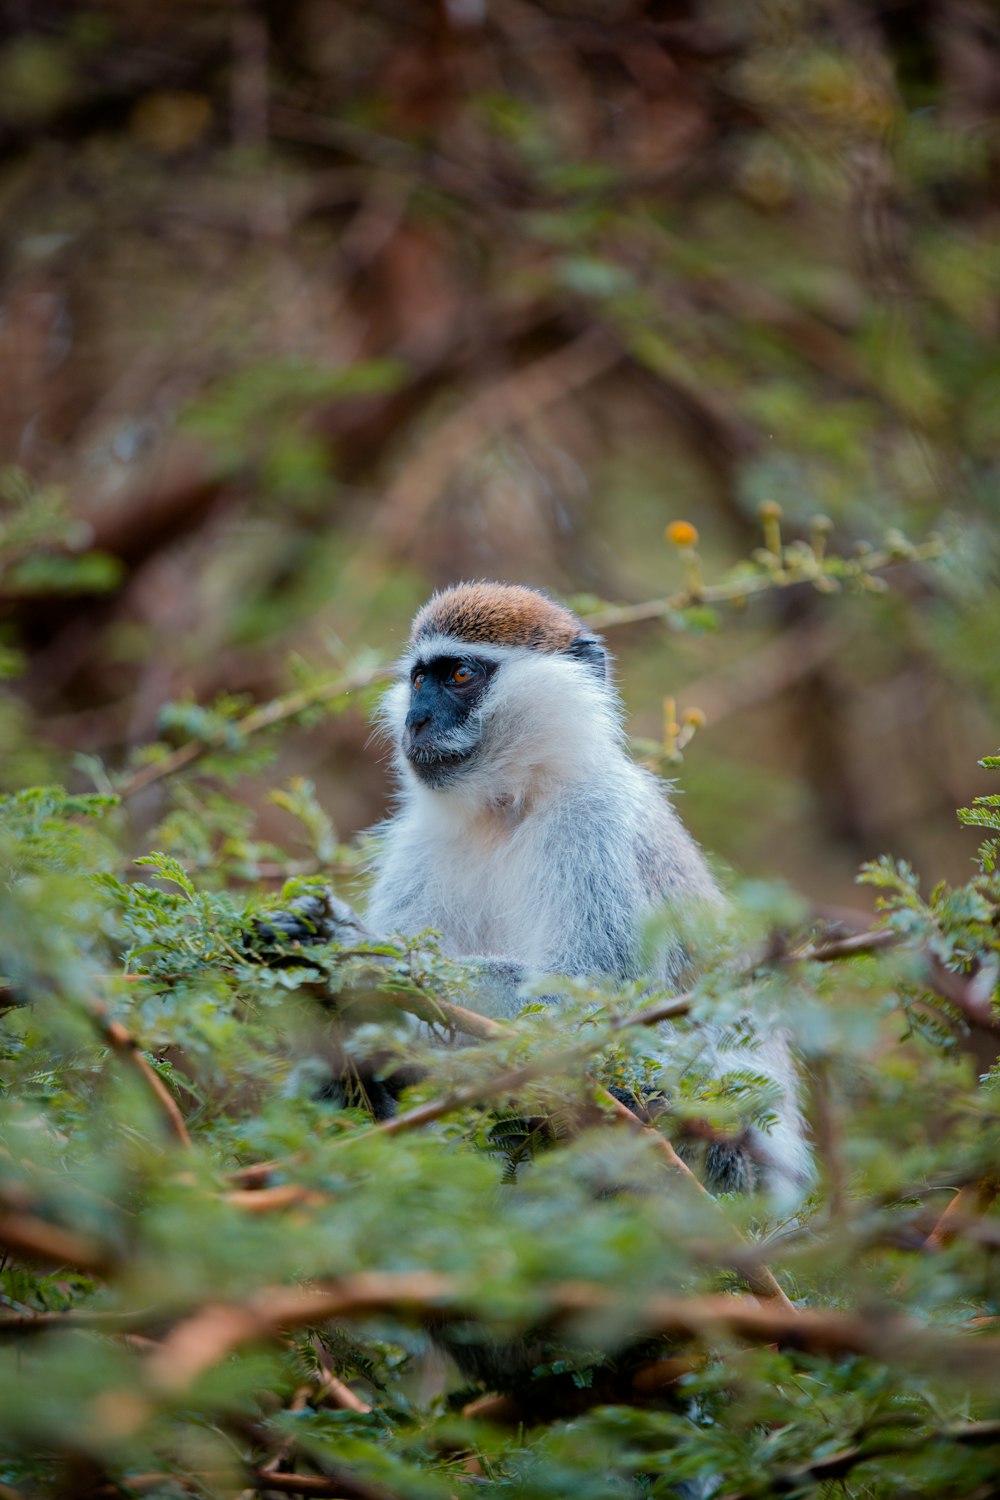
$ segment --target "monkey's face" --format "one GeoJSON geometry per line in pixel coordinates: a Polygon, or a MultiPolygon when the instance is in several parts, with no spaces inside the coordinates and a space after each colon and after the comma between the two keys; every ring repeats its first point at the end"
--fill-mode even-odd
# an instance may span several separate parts
{"type": "Polygon", "coordinates": [[[417,657],[412,663],[409,676],[409,700],[400,740],[400,747],[407,761],[420,780],[432,788],[441,788],[453,782],[472,766],[480,748],[482,732],[482,706],[499,663],[478,654],[437,654],[417,657]]]}

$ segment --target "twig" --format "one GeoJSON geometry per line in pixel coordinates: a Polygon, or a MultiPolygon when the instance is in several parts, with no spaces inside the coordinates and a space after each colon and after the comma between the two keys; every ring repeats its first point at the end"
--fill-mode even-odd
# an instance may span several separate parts
{"type": "Polygon", "coordinates": [[[611,1113],[614,1119],[648,1138],[656,1153],[661,1156],[672,1170],[679,1173],[702,1195],[711,1197],[708,1191],[678,1154],[669,1140],[643,1121],[623,1102],[617,1099],[608,1089],[598,1088],[595,1095],[604,1109],[611,1113]]]}
{"type": "Polygon", "coordinates": [[[299,1184],[288,1183],[267,1187],[234,1190],[224,1194],[224,1201],[231,1206],[252,1215],[261,1215],[303,1205],[314,1206],[327,1201],[329,1196],[299,1184]]]}
{"type": "MultiPolygon", "coordinates": [[[[564,1049],[561,1053],[539,1058],[519,1068],[506,1070],[492,1078],[461,1088],[364,1130],[364,1140],[376,1135],[393,1136],[417,1129],[486,1099],[514,1091],[535,1078],[566,1069],[568,1057],[564,1049]]],[[[711,1196],[665,1136],[640,1119],[605,1088],[597,1087],[598,1102],[618,1121],[643,1134],[653,1149],[677,1175],[712,1202],[711,1196]]],[[[651,1026],[689,1014],[693,1001],[691,994],[684,994],[608,1021],[611,1032],[634,1026],[651,1026]]],[[[498,1039],[517,1035],[514,1028],[443,1001],[438,1003],[443,1017],[457,1030],[468,1031],[482,1039],[498,1039]]],[[[780,1303],[792,1314],[796,1311],[771,1271],[761,1263],[742,1268],[740,1273],[757,1296],[780,1303]]],[[[233,1179],[244,1181],[278,1165],[269,1163],[242,1169],[233,1179]]],[[[346,1134],[338,1144],[348,1145],[360,1137],[346,1134]]],[[[247,1206],[256,1193],[246,1193],[247,1206]]]]}
{"type": "MultiPolygon", "coordinates": [[[[268,1480],[277,1473],[290,1457],[295,1448],[295,1436],[284,1434],[274,1444],[274,1450],[270,1458],[256,1470],[254,1477],[256,1482],[253,1488],[243,1490],[236,1500],[252,1500],[260,1485],[260,1481],[266,1476],[268,1480]]],[[[294,1393],[287,1410],[292,1413],[301,1413],[308,1404],[311,1388],[303,1385],[294,1393]]],[[[260,1434],[254,1432],[255,1438],[260,1434]]]]}
{"type": "Polygon", "coordinates": [[[928,970],[928,985],[940,996],[956,1007],[970,1026],[1000,1036],[1000,1018],[993,1010],[992,997],[995,981],[992,975],[987,972],[988,985],[979,984],[979,974],[965,975],[951,970],[932,952],[926,955],[928,970]]]}
{"type": "Polygon", "coordinates": [[[696,1369],[699,1362],[687,1356],[673,1355],[658,1358],[640,1366],[632,1372],[631,1381],[632,1390],[638,1395],[647,1396],[675,1387],[679,1379],[696,1369]]]}
{"type": "Polygon", "coordinates": [[[322,1379],[313,1396],[313,1405],[327,1405],[344,1410],[351,1410],[358,1414],[365,1415],[371,1412],[371,1406],[360,1398],[349,1386],[334,1374],[326,1358],[319,1340],[314,1338],[311,1345],[322,1379]]]}
{"type": "MultiPolygon", "coordinates": [[[[70,1265],[99,1276],[107,1274],[114,1264],[113,1258],[105,1248],[71,1231],[26,1213],[7,1212],[0,1214],[0,1244],[18,1257],[47,1264],[70,1265]]],[[[0,1330],[5,1326],[6,1320],[0,1319],[0,1330]]]]}
{"type": "Polygon", "coordinates": [[[813,1104],[813,1116],[818,1154],[824,1168],[829,1191],[829,1217],[832,1225],[842,1228],[845,1221],[847,1200],[846,1177],[840,1141],[840,1129],[834,1104],[830,1073],[825,1059],[815,1059],[811,1071],[811,1089],[813,1104]]]}
{"type": "MultiPolygon", "coordinates": [[[[308,687],[292,691],[252,710],[228,726],[233,734],[245,738],[293,718],[307,710],[364,688],[391,675],[391,667],[378,666],[347,675],[341,674],[308,687]]],[[[141,767],[131,774],[117,789],[118,795],[124,800],[150,785],[192,765],[204,756],[223,747],[224,742],[221,738],[216,740],[192,740],[179,746],[161,759],[141,767]]]]}
{"type": "MultiPolygon", "coordinates": [[[[714,1203],[712,1196],[678,1154],[668,1139],[653,1128],[643,1123],[625,1104],[617,1100],[607,1089],[598,1089],[598,1100],[612,1112],[617,1120],[644,1134],[657,1153],[665,1159],[671,1170],[678,1172],[700,1193],[714,1203]]],[[[756,1261],[751,1265],[742,1267],[740,1273],[752,1292],[763,1299],[776,1301],[794,1316],[796,1309],[781,1287],[774,1275],[766,1265],[756,1261]]]]}
{"type": "Polygon", "coordinates": [[[958,1231],[958,1221],[970,1212],[979,1215],[985,1214],[1000,1192],[1000,1181],[993,1179],[984,1179],[980,1181],[964,1184],[953,1197],[927,1237],[924,1248],[932,1251],[945,1247],[958,1231]]]}
{"type": "Polygon", "coordinates": [[[415,1311],[428,1313],[455,1295],[455,1283],[449,1278],[428,1271],[398,1274],[363,1273],[325,1287],[311,1288],[265,1287],[243,1303],[214,1303],[202,1308],[175,1327],[146,1365],[151,1386],[169,1394],[185,1390],[200,1374],[246,1343],[273,1337],[285,1329],[322,1324],[334,1318],[360,1316],[382,1311],[415,1311]]]}
{"type": "Polygon", "coordinates": [[[109,1334],[126,1334],[147,1328],[150,1322],[149,1310],[113,1311],[104,1312],[83,1309],[60,1312],[27,1312],[0,1316],[0,1337],[7,1335],[17,1336],[39,1334],[56,1329],[67,1329],[97,1331],[109,1334]]]}
{"type": "MultiPolygon", "coordinates": [[[[968,1423],[958,1423],[920,1433],[900,1433],[896,1436],[853,1444],[801,1466],[781,1470],[769,1479],[768,1493],[779,1494],[799,1490],[805,1482],[826,1483],[843,1479],[850,1470],[870,1460],[894,1454],[912,1453],[932,1443],[946,1442],[979,1447],[1000,1445],[1000,1421],[984,1421],[968,1423]]],[[[761,1492],[760,1490],[729,1492],[719,1500],[750,1500],[761,1492]]]]}
{"type": "MultiPolygon", "coordinates": [[[[663,619],[692,605],[742,601],[750,596],[770,591],[813,583],[809,575],[779,571],[764,570],[758,574],[703,586],[696,592],[681,590],[672,595],[631,605],[611,606],[583,617],[590,628],[601,630],[650,620],[663,619]]],[[[944,542],[934,538],[915,547],[904,558],[889,548],[874,550],[847,564],[847,577],[860,577],[879,572],[898,563],[931,560],[944,554],[944,542]]]]}
{"type": "MultiPolygon", "coordinates": [[[[539,392],[550,401],[611,366],[620,355],[596,335],[590,332],[574,343],[507,379],[522,384],[506,393],[511,406],[507,420],[520,420],[536,411],[539,392]],[[570,369],[564,372],[555,361],[566,361],[570,369]]],[[[663,619],[693,604],[733,601],[774,588],[809,582],[807,578],[763,572],[759,575],[704,587],[697,595],[687,591],[633,605],[611,606],[581,617],[589,628],[604,630],[647,620],[663,619]]],[[[307,710],[390,678],[393,667],[384,665],[324,680],[306,688],[294,690],[252,710],[227,725],[229,732],[243,739],[295,717],[307,710]]],[[[124,801],[150,785],[188,768],[226,743],[221,739],[187,741],[158,760],[138,768],[117,787],[118,794],[124,801]]],[[[491,389],[454,417],[435,437],[458,444],[463,454],[497,424],[492,405],[498,391],[491,389]]],[[[901,561],[929,560],[942,555],[943,543],[936,539],[915,547],[906,559],[888,549],[873,551],[850,565],[856,576],[878,572],[901,561]]],[[[411,489],[413,466],[408,469],[405,498],[401,489],[399,503],[408,518],[426,503],[426,487],[444,482],[437,470],[444,459],[435,459],[433,475],[429,455],[422,488],[411,489]]]]}
{"type": "Polygon", "coordinates": [[[793,952],[788,956],[791,961],[827,962],[859,954],[879,951],[897,945],[901,940],[900,934],[889,928],[878,928],[872,930],[822,942],[793,952]]]}
{"type": "MultiPolygon", "coordinates": [[[[480,1082],[468,1085],[373,1126],[363,1132],[365,1140],[374,1135],[393,1136],[424,1126],[457,1111],[479,1103],[486,1099],[515,1091],[531,1080],[547,1074],[566,1063],[566,1053],[561,1053],[539,1058],[520,1067],[506,1070],[480,1082]]],[[[335,1145],[347,1145],[359,1138],[355,1135],[344,1135],[335,1145]]]]}
{"type": "Polygon", "coordinates": [[[147,1090],[153,1097],[165,1121],[169,1132],[183,1148],[191,1149],[191,1141],[181,1111],[169,1090],[139,1049],[139,1043],[121,1023],[108,1017],[104,1003],[92,1000],[87,1007],[88,1013],[113,1051],[130,1065],[142,1080],[147,1090]]]}
{"type": "Polygon", "coordinates": [[[349,1410],[361,1415],[368,1415],[373,1408],[354,1393],[347,1384],[330,1373],[315,1394],[315,1402],[319,1405],[325,1405],[342,1410],[349,1410]]]}
{"type": "Polygon", "coordinates": [[[260,1191],[266,1186],[268,1178],[278,1171],[287,1171],[303,1159],[303,1153],[297,1153],[292,1157],[255,1163],[236,1169],[228,1174],[229,1181],[249,1191],[260,1191]]]}

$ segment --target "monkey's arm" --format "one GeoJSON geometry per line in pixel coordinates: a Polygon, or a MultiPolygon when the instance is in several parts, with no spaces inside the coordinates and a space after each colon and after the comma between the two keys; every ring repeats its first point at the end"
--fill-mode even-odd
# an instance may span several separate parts
{"type": "Polygon", "coordinates": [[[290,900],[287,909],[272,913],[254,922],[254,946],[264,950],[277,945],[284,946],[295,942],[307,945],[330,942],[358,945],[374,936],[351,906],[336,896],[329,886],[290,900]]]}
{"type": "MultiPolygon", "coordinates": [[[[284,953],[291,944],[311,945],[332,942],[348,947],[364,947],[366,943],[378,944],[385,942],[385,936],[370,929],[350,904],[337,897],[328,886],[294,899],[285,910],[270,914],[254,923],[254,947],[265,956],[272,950],[284,953]]],[[[485,1016],[496,1019],[513,1018],[523,1005],[522,987],[530,977],[526,967],[514,961],[484,956],[469,956],[459,960],[469,976],[470,1008],[485,1016]]]]}

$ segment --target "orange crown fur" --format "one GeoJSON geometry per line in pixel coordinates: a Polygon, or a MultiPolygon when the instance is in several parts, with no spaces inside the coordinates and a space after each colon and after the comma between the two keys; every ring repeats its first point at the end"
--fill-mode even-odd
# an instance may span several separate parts
{"type": "Polygon", "coordinates": [[[411,634],[412,646],[431,636],[441,634],[472,643],[529,647],[546,652],[564,651],[586,633],[585,627],[571,611],[531,588],[496,582],[478,582],[460,584],[435,594],[415,617],[411,634]]]}

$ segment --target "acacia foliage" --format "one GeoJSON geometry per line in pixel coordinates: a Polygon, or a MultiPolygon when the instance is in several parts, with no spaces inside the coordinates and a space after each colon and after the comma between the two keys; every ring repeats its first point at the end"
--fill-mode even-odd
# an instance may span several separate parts
{"type": "MultiPolygon", "coordinates": [[[[331,865],[352,878],[356,866],[302,780],[275,794],[302,831],[292,851],[255,842],[233,783],[267,759],[287,718],[337,709],[343,695],[303,689],[278,705],[174,706],[164,718],[165,739],[117,778],[91,762],[95,793],[32,784],[0,799],[0,1251],[0,1482],[12,1496],[296,1493],[419,1499],[462,1494],[672,1496],[686,1480],[728,1497],[845,1489],[854,1496],[991,1494],[1000,1436],[994,1194],[1000,1113],[996,997],[1000,882],[992,839],[967,885],[923,890],[910,867],[886,857],[862,872],[883,903],[879,927],[855,939],[814,932],[805,906],[787,891],[751,883],[738,888],[725,929],[702,933],[698,982],[667,1007],[674,1052],[663,1076],[648,1057],[649,991],[567,983],[562,1008],[529,1002],[517,1024],[468,1039],[462,975],[423,934],[406,947],[263,949],[252,923],[267,906],[255,878],[286,872],[285,901],[331,865]],[[737,1027],[746,1010],[790,1027],[801,1053],[819,1177],[808,1201],[781,1214],[760,1199],[710,1200],[665,1146],[768,1121],[771,1099],[752,1071],[712,1081],[700,1063],[699,1023],[708,1017],[737,1027]],[[388,1069],[403,1055],[426,1071],[392,1124],[375,1125],[360,1098],[320,1098],[332,1062],[379,1047],[388,1069]],[[429,1339],[445,1327],[453,1340],[527,1340],[527,1367],[505,1399],[479,1401],[429,1339]],[[171,794],[151,855],[128,858],[128,801],[156,774],[171,794]],[[648,1129],[623,1126],[603,1086],[634,1089],[656,1078],[668,1103],[648,1129]]],[[[992,827],[989,797],[964,818],[992,827]]]]}

